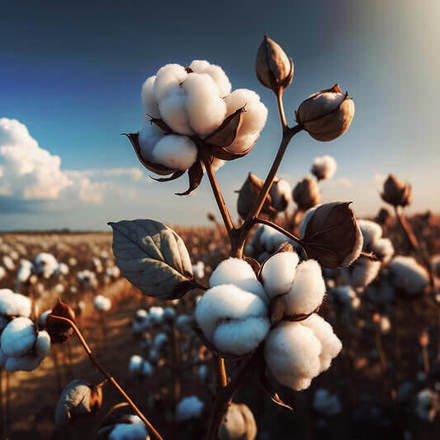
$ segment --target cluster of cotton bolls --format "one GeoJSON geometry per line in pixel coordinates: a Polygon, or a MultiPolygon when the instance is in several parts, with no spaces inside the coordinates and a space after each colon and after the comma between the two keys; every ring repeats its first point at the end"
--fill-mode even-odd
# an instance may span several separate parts
{"type": "Polygon", "coordinates": [[[347,283],[356,288],[364,287],[370,284],[378,275],[383,263],[388,265],[394,253],[394,249],[390,239],[382,237],[382,227],[378,224],[369,220],[358,220],[358,224],[363,236],[363,245],[362,250],[367,253],[372,253],[378,260],[373,260],[367,257],[361,256],[350,266],[342,269],[342,275],[347,283]]]}
{"type": "Polygon", "coordinates": [[[197,159],[198,147],[191,137],[196,136],[200,139],[204,139],[222,125],[223,121],[238,110],[244,108],[241,125],[233,143],[226,147],[231,153],[241,153],[253,146],[266,122],[267,110],[256,93],[246,89],[239,89],[232,92],[229,80],[221,68],[206,61],[195,60],[186,68],[177,64],[168,64],[159,69],[156,75],[150,77],[144,82],[141,95],[146,114],[150,117],[163,120],[172,131],[172,135],[164,132],[159,127],[148,120],[139,134],[139,142],[143,159],[172,169],[185,170],[191,167],[197,159]]]}
{"type": "Polygon", "coordinates": [[[288,243],[297,248],[297,252],[301,251],[296,243],[288,238],[282,233],[267,225],[259,225],[247,243],[245,249],[246,255],[255,258],[258,262],[262,263],[274,253],[283,243],[288,243]]]}
{"type": "Polygon", "coordinates": [[[264,343],[264,356],[268,370],[279,383],[297,390],[302,390],[308,388],[313,378],[329,368],[332,360],[341,350],[342,344],[333,332],[331,325],[316,313],[322,302],[325,294],[325,285],[319,264],[314,260],[300,261],[296,252],[278,252],[265,261],[258,278],[251,266],[245,260],[230,258],[220,263],[209,278],[209,288],[196,305],[195,318],[205,337],[220,353],[238,356],[247,355],[264,343]]]}
{"type": "Polygon", "coordinates": [[[49,335],[45,330],[40,331],[30,318],[31,314],[32,304],[29,298],[8,289],[0,289],[0,366],[7,371],[31,371],[37,368],[44,358],[48,355],[51,343],[49,335]]]}

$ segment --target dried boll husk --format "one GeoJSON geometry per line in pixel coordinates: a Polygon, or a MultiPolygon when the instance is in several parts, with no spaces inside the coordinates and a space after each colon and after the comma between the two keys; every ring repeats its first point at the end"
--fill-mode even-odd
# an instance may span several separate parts
{"type": "Polygon", "coordinates": [[[268,88],[272,89],[275,93],[288,87],[292,82],[294,70],[293,60],[288,58],[288,57],[282,48],[275,42],[265,35],[263,41],[258,50],[256,58],[256,74],[261,84],[268,88]]]}
{"type": "Polygon", "coordinates": [[[301,242],[309,257],[317,260],[323,267],[330,268],[343,267],[348,266],[359,257],[362,249],[363,241],[363,237],[352,210],[350,207],[350,202],[334,202],[316,206],[306,213],[300,225],[300,232],[301,242]]]}
{"type": "Polygon", "coordinates": [[[337,84],[331,88],[314,94],[301,103],[300,107],[295,111],[297,121],[313,138],[319,141],[330,141],[335,139],[345,133],[348,129],[353,118],[355,109],[353,100],[343,93],[337,84]]]}
{"type": "MultiPolygon", "coordinates": [[[[250,172],[246,180],[240,189],[238,198],[237,203],[237,210],[240,216],[245,219],[252,208],[265,182],[250,172]]],[[[267,197],[262,209],[261,212],[270,216],[274,216],[277,212],[272,205],[272,199],[269,193],[267,197]]]]}
{"type": "Polygon", "coordinates": [[[243,404],[231,403],[224,417],[219,432],[219,440],[255,440],[257,433],[257,427],[255,419],[252,412],[247,405],[243,404]]]}
{"type": "Polygon", "coordinates": [[[320,197],[320,192],[319,187],[316,180],[310,177],[307,177],[302,180],[298,182],[294,188],[292,193],[293,199],[297,205],[299,210],[304,212],[315,206],[319,203],[320,197]]]}
{"type": "Polygon", "coordinates": [[[411,184],[405,184],[400,181],[392,174],[390,174],[384,183],[383,187],[383,191],[381,194],[382,199],[386,202],[390,204],[395,207],[400,206],[404,207],[409,205],[411,203],[412,189],[411,184]]]}
{"type": "Polygon", "coordinates": [[[65,426],[81,417],[92,414],[99,410],[102,405],[102,388],[92,386],[80,380],[74,380],[65,387],[58,401],[55,412],[55,424],[58,428],[65,426]]]}

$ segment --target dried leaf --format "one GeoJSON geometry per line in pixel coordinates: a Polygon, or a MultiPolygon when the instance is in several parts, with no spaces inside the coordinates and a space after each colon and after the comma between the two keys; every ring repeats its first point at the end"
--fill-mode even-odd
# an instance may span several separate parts
{"type": "Polygon", "coordinates": [[[200,160],[196,160],[196,161],[191,167],[188,171],[189,182],[189,186],[188,190],[182,193],[176,193],[176,195],[183,196],[189,195],[189,194],[193,191],[200,185],[203,175],[203,168],[201,163],[200,160]]]}
{"type": "Polygon", "coordinates": [[[220,126],[204,140],[207,143],[214,146],[223,147],[227,147],[233,143],[240,128],[242,121],[242,114],[244,110],[244,107],[242,107],[226,118],[220,126]]]}

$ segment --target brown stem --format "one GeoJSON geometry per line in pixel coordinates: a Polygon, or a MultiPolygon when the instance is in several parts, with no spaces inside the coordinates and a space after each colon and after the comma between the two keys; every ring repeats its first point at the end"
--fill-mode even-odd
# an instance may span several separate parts
{"type": "Polygon", "coordinates": [[[296,236],[277,224],[271,221],[257,217],[257,218],[254,219],[254,223],[258,223],[266,225],[271,227],[279,232],[280,232],[293,241],[297,243],[302,246],[302,243],[299,237],[296,236]]]}
{"type": "Polygon", "coordinates": [[[411,227],[408,223],[405,218],[399,211],[397,206],[394,206],[394,208],[395,214],[400,226],[402,229],[412,249],[416,252],[419,250],[419,245],[417,240],[413,232],[411,227]]]}
{"type": "Polygon", "coordinates": [[[0,434],[2,435],[2,439],[6,437],[4,427],[4,414],[5,416],[3,401],[3,370],[0,366],[0,434]]]}
{"type": "Polygon", "coordinates": [[[97,360],[94,356],[90,348],[87,343],[82,334],[74,322],[66,318],[54,315],[50,315],[51,318],[60,320],[70,324],[81,344],[91,361],[94,365],[101,373],[116,389],[122,396],[136,413],[142,421],[146,424],[148,428],[154,435],[157,440],[164,440],[159,433],[139,409],[115,379],[105,369],[97,360]]]}

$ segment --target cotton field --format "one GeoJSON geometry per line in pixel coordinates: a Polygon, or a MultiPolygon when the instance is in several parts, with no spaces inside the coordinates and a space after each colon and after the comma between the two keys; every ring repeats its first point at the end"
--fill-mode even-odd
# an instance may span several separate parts
{"type": "MultiPolygon", "coordinates": [[[[8,227],[0,233],[0,439],[162,440],[381,439],[426,440],[440,438],[440,220],[435,207],[417,213],[420,179],[410,183],[397,165],[380,177],[375,164],[363,159],[377,185],[370,215],[361,215],[363,199],[332,197],[335,182],[346,182],[338,173],[360,154],[357,143],[342,151],[337,149],[360,117],[366,119],[364,101],[331,80],[335,74],[320,57],[300,56],[265,35],[253,49],[252,79],[248,86],[232,61],[220,66],[214,51],[194,59],[195,46],[185,55],[176,47],[174,60],[167,51],[142,66],[142,79],[137,86],[138,102],[127,101],[143,123],[136,125],[118,108],[118,121],[128,125],[123,133],[124,153],[138,168],[105,168],[112,146],[98,157],[102,168],[75,169],[74,147],[69,153],[74,170],[61,170],[61,158],[40,148],[23,123],[14,119],[0,118],[0,208],[21,202],[9,216],[21,213],[31,228],[8,227]],[[56,217],[67,211],[79,228],[46,230],[31,222],[49,213],[56,217]],[[265,171],[248,169],[246,158],[260,153],[270,137],[276,147],[265,171]],[[308,63],[329,75],[324,89],[301,69],[308,63]],[[172,200],[188,200],[189,226],[180,203],[170,204],[164,195],[171,184],[179,187],[172,200]],[[238,182],[233,189],[220,172],[232,166],[238,182]],[[149,197],[142,198],[127,182],[150,187],[149,197]],[[104,216],[107,222],[91,233],[86,225],[104,216]],[[311,160],[304,142],[319,146],[311,160]],[[194,203],[207,192],[212,204],[194,203]],[[163,221],[155,212],[166,213],[177,221],[163,221]],[[51,164],[51,178],[47,181],[45,161],[51,164]],[[82,203],[94,204],[85,216],[82,203]],[[303,95],[298,87],[315,87],[303,95]],[[111,207],[102,200],[110,194],[111,207]],[[9,183],[16,177],[21,185],[9,183]]],[[[261,160],[265,163],[272,150],[265,150],[261,160]]],[[[115,111],[116,98],[105,109],[115,111]]]]}

